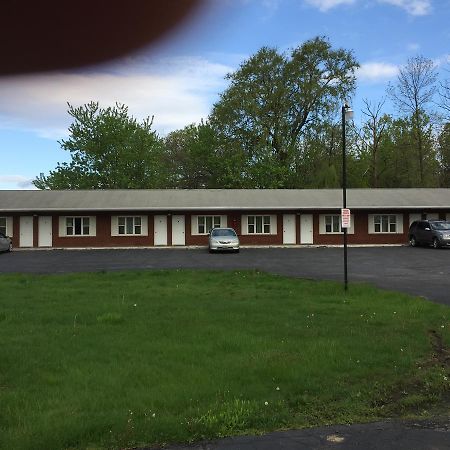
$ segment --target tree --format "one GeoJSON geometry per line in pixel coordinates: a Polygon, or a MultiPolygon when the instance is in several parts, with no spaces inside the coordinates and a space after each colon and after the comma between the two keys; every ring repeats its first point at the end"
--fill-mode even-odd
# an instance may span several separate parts
{"type": "Polygon", "coordinates": [[[425,171],[425,166],[424,162],[427,157],[425,153],[424,140],[424,134],[429,121],[427,115],[428,105],[431,103],[436,92],[436,80],[437,78],[436,67],[433,61],[422,56],[417,56],[408,60],[406,65],[400,69],[396,85],[389,85],[388,92],[399,111],[410,117],[412,122],[412,126],[415,142],[414,146],[419,166],[419,175],[420,185],[424,187],[425,171]]]}
{"type": "Polygon", "coordinates": [[[438,140],[438,148],[437,148],[439,164],[439,183],[440,187],[450,187],[450,123],[446,123],[443,127],[439,135],[438,140]]]}
{"type": "Polygon", "coordinates": [[[152,129],[152,119],[148,118],[139,123],[136,119],[128,115],[128,108],[122,104],[117,104],[113,107],[100,108],[98,103],[92,102],[76,108],[68,103],[68,113],[74,120],[69,129],[70,137],[59,142],[62,148],[70,152],[72,160],[68,163],[58,163],[56,169],[47,176],[40,176],[33,181],[34,185],[40,189],[93,189],[158,188],[163,187],[167,176],[167,169],[162,164],[163,145],[161,140],[152,129]]]}
{"type": "Polygon", "coordinates": [[[446,79],[440,83],[440,90],[439,88],[440,100],[441,100],[440,105],[443,110],[447,120],[450,121],[450,79],[446,79]]]}
{"type": "Polygon", "coordinates": [[[390,117],[382,113],[382,109],[385,103],[384,99],[373,105],[368,99],[362,99],[365,106],[362,112],[366,119],[361,129],[359,143],[360,158],[367,159],[367,172],[369,180],[368,186],[372,188],[376,188],[380,187],[380,176],[383,170],[380,163],[380,154],[382,151],[382,140],[390,121],[390,117]]]}
{"type": "Polygon", "coordinates": [[[165,149],[165,158],[170,171],[170,178],[169,183],[172,187],[188,189],[211,188],[217,187],[218,172],[225,164],[220,164],[216,152],[218,145],[218,141],[214,131],[209,124],[202,121],[199,125],[191,124],[180,130],[173,131],[164,139],[165,149]]]}
{"type": "Polygon", "coordinates": [[[230,85],[214,106],[210,119],[212,125],[229,145],[239,147],[246,162],[245,168],[254,187],[269,187],[267,183],[281,187],[290,187],[291,170],[294,165],[300,142],[307,128],[333,115],[338,109],[343,99],[351,96],[355,88],[355,71],[358,65],[351,52],[341,49],[334,50],[324,37],[317,37],[290,51],[289,56],[272,48],[264,47],[242,64],[237,71],[227,76],[230,85]],[[258,182],[259,175],[263,175],[265,182],[258,182]]]}

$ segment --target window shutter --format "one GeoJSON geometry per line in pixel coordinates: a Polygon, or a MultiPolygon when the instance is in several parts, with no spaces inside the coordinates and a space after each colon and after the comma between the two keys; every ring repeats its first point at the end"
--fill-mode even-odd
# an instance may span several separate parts
{"type": "Polygon", "coordinates": [[[368,233],[370,234],[374,234],[374,214],[369,214],[368,217],[368,233]]]}
{"type": "Polygon", "coordinates": [[[396,231],[397,234],[403,234],[403,214],[397,214],[396,217],[397,226],[396,231]]]}

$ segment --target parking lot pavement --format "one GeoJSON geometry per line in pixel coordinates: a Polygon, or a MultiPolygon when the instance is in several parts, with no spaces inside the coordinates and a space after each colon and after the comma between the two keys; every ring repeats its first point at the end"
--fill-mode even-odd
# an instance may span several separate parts
{"type": "Polygon", "coordinates": [[[165,450],[315,450],[326,450],[330,449],[343,450],[448,450],[450,446],[450,422],[448,418],[429,421],[398,421],[371,423],[370,424],[342,425],[269,433],[262,436],[247,436],[233,437],[186,446],[165,447],[165,450]]]}
{"type": "MultiPolygon", "coordinates": [[[[296,247],[294,248],[243,248],[239,254],[209,254],[205,248],[190,249],[184,248],[68,250],[27,251],[23,250],[0,254],[0,273],[62,273],[110,270],[145,269],[196,268],[225,270],[240,269],[255,269],[283,275],[315,279],[343,280],[343,248],[330,248],[296,247]]],[[[400,291],[419,296],[450,306],[450,250],[446,249],[399,247],[349,247],[348,252],[348,266],[349,282],[369,282],[381,288],[400,291]]]]}

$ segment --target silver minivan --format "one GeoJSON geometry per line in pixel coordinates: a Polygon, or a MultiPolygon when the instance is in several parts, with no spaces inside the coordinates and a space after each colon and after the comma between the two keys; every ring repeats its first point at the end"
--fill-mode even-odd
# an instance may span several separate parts
{"type": "Polygon", "coordinates": [[[6,251],[8,252],[12,251],[12,242],[11,238],[7,236],[2,233],[0,233],[0,252],[6,251]]]}

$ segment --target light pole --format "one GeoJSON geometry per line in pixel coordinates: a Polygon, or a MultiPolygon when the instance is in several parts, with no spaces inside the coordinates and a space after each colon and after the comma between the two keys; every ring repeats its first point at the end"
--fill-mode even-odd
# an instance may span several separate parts
{"type": "MultiPolygon", "coordinates": [[[[347,183],[346,164],[346,121],[352,119],[353,115],[353,111],[346,102],[342,107],[342,178],[343,200],[343,209],[347,209],[346,187],[347,183]]],[[[343,227],[344,251],[344,286],[346,292],[348,288],[348,280],[347,257],[347,227],[343,227]]],[[[342,217],[341,219],[341,226],[342,224],[342,217]]]]}

